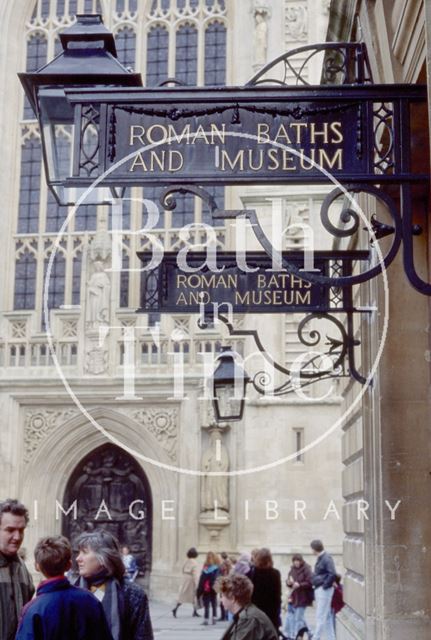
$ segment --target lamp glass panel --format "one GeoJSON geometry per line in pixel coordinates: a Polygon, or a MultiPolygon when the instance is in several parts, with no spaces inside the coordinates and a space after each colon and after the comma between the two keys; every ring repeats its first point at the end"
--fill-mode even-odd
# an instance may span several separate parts
{"type": "Polygon", "coordinates": [[[221,419],[233,416],[240,417],[242,413],[242,408],[244,400],[243,396],[239,398],[235,394],[235,388],[234,384],[216,384],[214,389],[215,399],[220,417],[221,419]]]}

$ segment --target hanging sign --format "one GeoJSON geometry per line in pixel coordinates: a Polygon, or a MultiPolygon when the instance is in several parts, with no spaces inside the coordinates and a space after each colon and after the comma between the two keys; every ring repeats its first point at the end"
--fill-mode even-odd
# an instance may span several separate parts
{"type": "MultiPolygon", "coordinates": [[[[318,312],[352,310],[350,302],[351,289],[333,291],[323,286],[307,282],[305,269],[303,279],[285,270],[276,270],[269,257],[264,252],[250,252],[240,258],[233,252],[217,252],[216,261],[209,264],[208,255],[203,252],[189,252],[183,255],[175,252],[165,253],[161,262],[155,269],[147,270],[153,258],[152,252],[139,252],[138,256],[144,267],[142,282],[140,312],[199,313],[216,305],[228,305],[233,313],[263,313],[318,312]]],[[[338,257],[336,253],[315,252],[312,268],[322,275],[328,275],[336,262],[346,275],[351,270],[353,259],[368,259],[368,252],[345,252],[338,257]]],[[[304,255],[297,252],[284,252],[283,257],[300,270],[304,264],[304,255]]]]}

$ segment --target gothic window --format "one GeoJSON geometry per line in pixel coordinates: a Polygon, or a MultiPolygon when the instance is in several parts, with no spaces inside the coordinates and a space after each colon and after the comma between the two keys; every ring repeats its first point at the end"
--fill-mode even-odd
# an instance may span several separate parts
{"type": "Polygon", "coordinates": [[[50,9],[50,0],[42,0],[41,3],[41,16],[44,20],[45,19],[49,17],[50,9]]]}
{"type": "MultiPolygon", "coordinates": [[[[26,67],[26,71],[31,72],[38,70],[41,67],[47,62],[47,41],[44,35],[37,32],[35,34],[31,35],[27,42],[26,67]]],[[[29,120],[35,119],[34,113],[26,96],[24,97],[24,119],[29,120]]]]}
{"type": "MultiPolygon", "coordinates": [[[[224,186],[208,186],[207,189],[214,198],[219,209],[225,209],[225,190],[224,186]]],[[[214,223],[210,209],[205,205],[203,205],[202,216],[202,222],[207,223],[205,224],[213,225],[214,223]]]]}
{"type": "MultiPolygon", "coordinates": [[[[49,277],[48,296],[48,309],[59,308],[64,302],[65,276],[65,257],[58,251],[57,251],[53,260],[49,277]]],[[[49,257],[45,258],[44,281],[44,287],[47,274],[47,270],[49,262],[49,257]]]]}
{"type": "Polygon", "coordinates": [[[181,81],[188,85],[197,85],[197,49],[198,33],[196,28],[190,25],[181,25],[176,33],[176,60],[175,79],[181,81]]]}
{"type": "MultiPolygon", "coordinates": [[[[146,87],[155,86],[173,77],[189,85],[222,84],[226,77],[226,11],[222,0],[156,0],[139,3],[135,0],[114,0],[108,4],[112,13],[105,17],[105,24],[114,32],[119,59],[123,65],[142,71],[146,87]]],[[[71,209],[60,206],[44,183],[41,165],[41,148],[35,116],[26,100],[21,125],[22,154],[15,243],[17,247],[15,277],[10,304],[21,309],[43,309],[42,275],[46,269],[46,234],[57,235],[71,209]],[[24,243],[31,242],[32,251],[23,250],[21,237],[24,233],[24,243]]],[[[147,245],[138,230],[148,221],[145,206],[138,201],[142,197],[155,201],[159,214],[155,232],[168,250],[178,247],[178,228],[193,222],[213,222],[207,206],[192,195],[176,195],[177,207],[172,211],[164,211],[159,203],[160,187],[133,188],[124,203],[122,226],[128,236],[124,244],[123,268],[132,270],[116,275],[117,304],[124,308],[133,308],[139,305],[139,263],[135,252],[147,245]]],[[[83,256],[82,246],[93,241],[95,232],[105,227],[109,214],[102,206],[80,205],[63,237],[61,248],[54,262],[49,287],[49,307],[55,309],[63,304],[82,305],[80,288],[83,256]]],[[[26,28],[26,70],[35,71],[63,50],[58,34],[74,22],[77,13],[101,13],[101,2],[97,0],[36,0],[32,19],[26,28]]],[[[60,149],[60,161],[66,169],[70,147],[69,131],[64,126],[62,133],[64,139],[60,149]]],[[[223,207],[223,187],[213,187],[218,206],[223,207]]],[[[159,320],[155,314],[149,321],[159,320]]]]}
{"type": "Polygon", "coordinates": [[[119,303],[121,308],[127,308],[129,305],[129,258],[126,252],[123,252],[122,266],[122,270],[120,276],[120,299],[119,303]]]}
{"type": "Polygon", "coordinates": [[[15,267],[15,281],[14,304],[14,309],[18,310],[31,309],[35,308],[36,271],[37,267],[36,258],[30,252],[26,251],[16,260],[15,267]]]}
{"type": "Polygon", "coordinates": [[[82,253],[80,252],[74,257],[73,262],[72,287],[72,305],[80,305],[80,290],[81,280],[82,258],[82,253]]]}
{"type": "Polygon", "coordinates": [[[76,16],[76,15],[78,12],[78,0],[69,0],[69,8],[68,12],[69,16],[76,16]]]}
{"type": "Polygon", "coordinates": [[[97,225],[97,209],[96,205],[80,205],[77,209],[74,216],[74,227],[75,231],[95,230],[97,225]]]}
{"type": "Polygon", "coordinates": [[[166,13],[168,12],[170,8],[171,0],[153,0],[151,5],[150,14],[153,15],[157,13],[157,11],[160,11],[166,13]]]}
{"type": "MultiPolygon", "coordinates": [[[[59,205],[50,190],[48,190],[46,214],[46,232],[58,232],[67,216],[68,211],[67,207],[59,205]]],[[[62,135],[58,137],[57,142],[58,156],[61,175],[67,175],[70,162],[70,141],[62,135]]]]}
{"type": "Polygon", "coordinates": [[[126,27],[116,32],[115,37],[118,59],[125,67],[135,68],[135,60],[136,38],[134,31],[130,27],[126,27]]]}
{"type": "Polygon", "coordinates": [[[194,196],[186,194],[188,195],[178,195],[175,197],[177,204],[175,208],[172,213],[172,226],[180,228],[187,224],[193,223],[195,219],[195,200],[194,196]]]}
{"type": "Polygon", "coordinates": [[[226,29],[224,25],[218,22],[212,22],[207,28],[205,32],[205,85],[224,85],[226,80],[226,29]]]}
{"type": "Polygon", "coordinates": [[[40,192],[41,164],[41,148],[39,139],[31,138],[26,141],[22,149],[19,207],[18,220],[18,233],[34,233],[38,231],[40,192]]]}
{"type": "Polygon", "coordinates": [[[147,36],[147,58],[146,81],[146,86],[155,86],[162,82],[168,78],[168,58],[169,38],[167,29],[160,26],[155,26],[150,29],[147,36]]]}

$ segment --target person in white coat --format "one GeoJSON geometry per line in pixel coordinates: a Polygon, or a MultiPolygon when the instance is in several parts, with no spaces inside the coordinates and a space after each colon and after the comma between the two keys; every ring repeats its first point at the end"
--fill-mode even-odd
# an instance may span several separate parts
{"type": "Polygon", "coordinates": [[[184,575],[184,579],[179,591],[176,605],[172,610],[173,617],[176,617],[177,611],[181,604],[189,603],[193,605],[193,617],[199,617],[197,609],[196,591],[199,577],[198,566],[196,559],[198,556],[198,551],[193,547],[187,551],[187,558],[183,566],[182,571],[184,575]]]}

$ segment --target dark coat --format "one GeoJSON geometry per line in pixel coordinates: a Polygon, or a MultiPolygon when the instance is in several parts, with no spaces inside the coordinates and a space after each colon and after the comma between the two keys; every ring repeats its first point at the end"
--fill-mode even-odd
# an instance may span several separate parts
{"type": "Polygon", "coordinates": [[[206,594],[204,587],[206,580],[209,580],[210,586],[210,592],[207,593],[213,595],[216,593],[214,586],[215,582],[220,573],[219,567],[216,565],[209,565],[211,566],[204,565],[200,576],[198,585],[197,590],[197,596],[198,598],[206,594]]]}
{"type": "Polygon", "coordinates": [[[269,618],[259,609],[254,604],[249,604],[235,615],[232,622],[220,640],[277,640],[278,636],[269,618]]]}
{"type": "Polygon", "coordinates": [[[256,567],[251,578],[254,585],[254,590],[252,596],[252,602],[267,615],[273,624],[277,631],[281,623],[280,622],[281,599],[282,595],[280,572],[276,569],[271,567],[265,568],[258,568],[256,567]]]}
{"type": "MultiPolygon", "coordinates": [[[[153,640],[153,633],[147,596],[143,588],[136,584],[126,580],[117,581],[118,595],[118,606],[120,622],[120,640],[153,640]]],[[[87,582],[82,578],[77,581],[84,586],[87,582]]]]}
{"type": "Polygon", "coordinates": [[[28,603],[24,610],[15,640],[95,640],[112,640],[101,604],[92,594],[80,588],[71,585],[65,577],[52,580],[47,580],[39,585],[35,599],[28,603]]]}
{"type": "Polygon", "coordinates": [[[153,640],[153,633],[148,601],[147,595],[141,587],[135,583],[124,581],[121,585],[119,592],[120,603],[121,631],[121,640],[153,640]]]}
{"type": "Polygon", "coordinates": [[[0,553],[0,640],[14,640],[21,612],[24,605],[31,600],[35,590],[33,584],[32,579],[24,563],[18,556],[8,557],[0,553]]]}
{"type": "Polygon", "coordinates": [[[311,606],[313,602],[314,596],[312,585],[313,574],[310,566],[305,562],[298,568],[293,565],[291,567],[287,583],[289,587],[296,581],[300,586],[292,591],[290,596],[291,602],[294,607],[304,607],[311,606]]]}
{"type": "Polygon", "coordinates": [[[323,589],[328,589],[334,585],[336,574],[334,562],[331,556],[324,551],[317,559],[315,566],[313,578],[313,588],[323,587],[323,589]]]}

